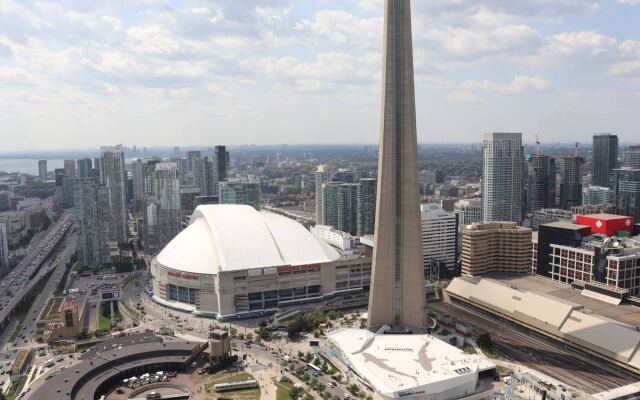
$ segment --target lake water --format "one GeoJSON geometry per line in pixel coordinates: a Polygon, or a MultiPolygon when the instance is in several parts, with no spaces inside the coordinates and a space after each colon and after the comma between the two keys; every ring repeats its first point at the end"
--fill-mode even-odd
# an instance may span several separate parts
{"type": "MultiPolygon", "coordinates": [[[[33,175],[38,175],[38,159],[0,159],[0,171],[25,173],[33,175]]],[[[64,163],[64,159],[51,159],[47,161],[47,170],[52,171],[57,168],[63,168],[64,163]]]]}

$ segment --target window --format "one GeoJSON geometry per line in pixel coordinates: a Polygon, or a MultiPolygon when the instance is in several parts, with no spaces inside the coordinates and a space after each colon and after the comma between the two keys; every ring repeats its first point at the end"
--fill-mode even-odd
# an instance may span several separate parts
{"type": "Polygon", "coordinates": [[[262,300],[262,293],[260,292],[255,292],[253,293],[249,293],[248,296],[249,301],[262,300]]]}
{"type": "Polygon", "coordinates": [[[189,303],[189,292],[188,288],[182,287],[178,287],[178,301],[181,302],[185,303],[189,303]]]}
{"type": "Polygon", "coordinates": [[[169,299],[172,300],[178,300],[177,287],[174,285],[169,284],[169,299]]]}

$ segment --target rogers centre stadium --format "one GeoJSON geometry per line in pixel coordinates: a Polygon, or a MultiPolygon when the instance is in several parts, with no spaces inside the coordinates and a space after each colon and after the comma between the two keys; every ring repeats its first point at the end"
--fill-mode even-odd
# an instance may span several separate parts
{"type": "Polygon", "coordinates": [[[366,305],[371,268],[371,258],[362,251],[351,249],[346,251],[313,234],[297,221],[268,211],[258,211],[248,205],[204,205],[197,208],[191,218],[191,223],[151,260],[151,270],[154,300],[167,306],[220,319],[254,317],[276,312],[280,308],[292,305],[323,301],[328,305],[366,305]]]}

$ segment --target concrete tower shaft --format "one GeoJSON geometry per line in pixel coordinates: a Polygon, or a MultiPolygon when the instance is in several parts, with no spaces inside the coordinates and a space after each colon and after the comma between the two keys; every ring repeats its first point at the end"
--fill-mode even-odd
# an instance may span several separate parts
{"type": "Polygon", "coordinates": [[[375,243],[368,318],[371,330],[384,325],[390,325],[395,328],[423,329],[426,319],[426,306],[423,268],[422,263],[418,176],[417,163],[417,142],[410,0],[385,0],[383,75],[381,123],[376,210],[375,243]]]}

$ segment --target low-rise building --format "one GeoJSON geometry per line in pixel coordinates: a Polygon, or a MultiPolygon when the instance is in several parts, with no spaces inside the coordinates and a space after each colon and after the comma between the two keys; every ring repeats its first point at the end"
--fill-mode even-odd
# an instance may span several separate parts
{"type": "Polygon", "coordinates": [[[45,335],[52,339],[67,338],[75,337],[80,331],[85,308],[87,302],[86,297],[53,297],[48,301],[36,323],[37,332],[45,335]]]}

